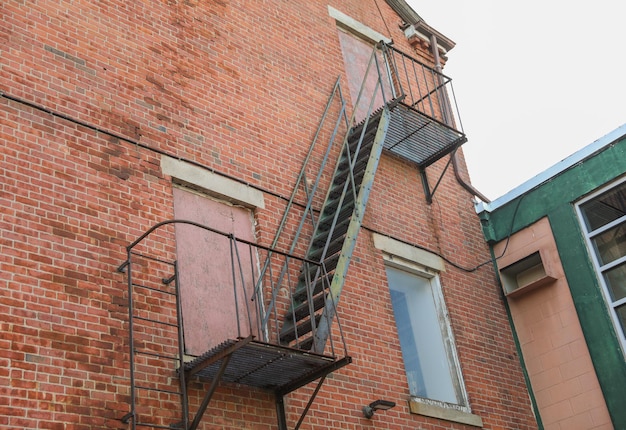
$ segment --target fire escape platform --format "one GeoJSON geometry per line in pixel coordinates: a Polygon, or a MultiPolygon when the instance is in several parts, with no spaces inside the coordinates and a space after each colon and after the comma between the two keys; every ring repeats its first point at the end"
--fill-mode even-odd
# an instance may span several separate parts
{"type": "Polygon", "coordinates": [[[224,342],[184,365],[185,375],[213,380],[220,377],[220,369],[222,362],[225,358],[229,359],[228,364],[221,376],[221,381],[256,387],[272,391],[283,395],[327,375],[351,362],[351,357],[336,358],[331,356],[321,355],[288,347],[243,338],[236,340],[232,339],[224,342]]]}
{"type": "Polygon", "coordinates": [[[421,168],[426,167],[452,152],[467,141],[465,134],[450,127],[422,113],[410,106],[400,102],[391,111],[391,119],[384,145],[384,149],[390,152],[415,163],[421,168]]]}

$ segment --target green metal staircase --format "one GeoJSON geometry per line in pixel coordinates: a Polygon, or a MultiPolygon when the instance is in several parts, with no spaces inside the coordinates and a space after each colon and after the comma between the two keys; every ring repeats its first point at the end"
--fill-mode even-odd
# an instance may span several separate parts
{"type": "Polygon", "coordinates": [[[360,228],[388,128],[390,115],[388,108],[384,107],[351,131],[346,139],[338,162],[305,259],[322,262],[322,266],[315,266],[302,270],[292,300],[292,305],[285,317],[280,334],[280,342],[285,345],[295,342],[294,347],[322,353],[330,332],[329,326],[335,314],[335,307],[341,292],[360,228]]]}
{"type": "Polygon", "coordinates": [[[432,195],[425,174],[425,168],[457,149],[466,139],[464,133],[455,129],[452,109],[450,79],[407,55],[383,43],[375,47],[363,78],[363,82],[354,106],[354,112],[367,111],[366,118],[354,126],[354,113],[348,124],[348,131],[323,204],[317,220],[306,212],[303,217],[312,219],[314,228],[305,259],[321,264],[314,266],[303,266],[294,292],[291,297],[291,306],[284,316],[278,341],[283,345],[322,354],[331,335],[330,331],[363,218],[380,157],[384,150],[415,163],[421,173],[428,200],[432,195]]]}

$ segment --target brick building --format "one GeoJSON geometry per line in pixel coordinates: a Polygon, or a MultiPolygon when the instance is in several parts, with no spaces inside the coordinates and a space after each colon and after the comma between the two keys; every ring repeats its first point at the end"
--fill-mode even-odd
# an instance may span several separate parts
{"type": "Polygon", "coordinates": [[[473,194],[460,147],[464,142],[449,78],[438,72],[454,43],[427,25],[404,1],[174,1],[5,1],[0,6],[0,93],[1,245],[0,426],[5,428],[80,429],[109,428],[263,429],[267,428],[528,429],[537,427],[504,307],[473,205],[473,194]]]}

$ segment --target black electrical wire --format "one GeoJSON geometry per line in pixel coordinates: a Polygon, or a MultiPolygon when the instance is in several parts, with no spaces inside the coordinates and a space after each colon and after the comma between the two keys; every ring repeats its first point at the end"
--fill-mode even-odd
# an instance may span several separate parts
{"type": "Polygon", "coordinates": [[[370,227],[364,226],[362,228],[369,231],[392,239],[405,244],[431,253],[443,259],[447,263],[460,270],[469,273],[473,273],[482,267],[503,257],[508,247],[513,231],[515,220],[522,201],[526,195],[522,195],[517,202],[512,217],[504,248],[501,254],[498,256],[480,263],[473,267],[465,267],[451,260],[439,252],[433,250],[426,247],[393,237],[391,235],[380,232],[370,227]]]}
{"type": "Polygon", "coordinates": [[[470,268],[462,266],[449,259],[440,253],[426,247],[397,238],[385,233],[383,233],[372,228],[366,226],[362,226],[363,229],[389,238],[407,245],[426,251],[439,257],[452,266],[462,271],[470,273],[474,272],[483,266],[491,262],[491,260],[486,261],[481,263],[474,267],[470,268]]]}
{"type": "Polygon", "coordinates": [[[522,201],[526,195],[527,194],[523,194],[518,200],[511,219],[511,222],[503,251],[501,253],[498,257],[495,257],[495,261],[503,257],[506,252],[507,249],[510,241],[510,239],[513,233],[514,224],[517,214],[517,213],[522,201]]]}
{"type": "MultiPolygon", "coordinates": [[[[46,113],[53,116],[87,128],[93,131],[107,135],[139,147],[159,154],[168,156],[204,169],[247,186],[285,201],[289,201],[289,198],[280,194],[248,182],[206,166],[195,161],[175,156],[164,151],[139,142],[135,140],[72,117],[26,100],[8,94],[0,90],[0,97],[7,99],[46,113]]],[[[470,273],[474,272],[483,266],[493,261],[491,259],[470,268],[462,266],[449,259],[440,253],[419,245],[402,240],[380,232],[364,225],[362,228],[371,232],[391,238],[400,242],[426,251],[436,255],[452,266],[462,271],[470,273]]],[[[499,257],[495,257],[496,260],[502,257],[505,253],[508,247],[513,230],[515,219],[522,200],[525,196],[521,196],[516,205],[512,218],[504,249],[499,257]]],[[[305,205],[294,201],[294,204],[303,208],[305,205]]]]}
{"type": "Polygon", "coordinates": [[[394,39],[393,38],[392,34],[385,20],[381,10],[378,4],[378,0],[374,0],[374,2],[377,8],[382,20],[384,25],[387,30],[390,39],[394,39]]]}

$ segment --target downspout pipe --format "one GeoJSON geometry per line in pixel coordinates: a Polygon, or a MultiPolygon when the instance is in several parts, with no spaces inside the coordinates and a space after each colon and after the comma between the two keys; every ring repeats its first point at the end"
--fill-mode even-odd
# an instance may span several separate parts
{"type": "MultiPolygon", "coordinates": [[[[486,203],[488,203],[492,200],[489,199],[469,183],[464,180],[460,175],[458,158],[455,150],[451,154],[453,170],[457,181],[461,186],[474,196],[486,203]]],[[[430,40],[432,53],[434,57],[435,68],[437,72],[442,73],[442,68],[439,53],[436,36],[431,33],[430,40]]],[[[444,120],[448,125],[452,125],[452,118],[447,108],[444,114],[444,120]]]]}

